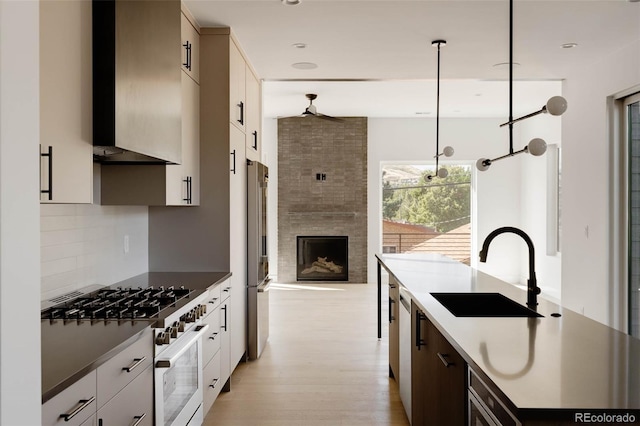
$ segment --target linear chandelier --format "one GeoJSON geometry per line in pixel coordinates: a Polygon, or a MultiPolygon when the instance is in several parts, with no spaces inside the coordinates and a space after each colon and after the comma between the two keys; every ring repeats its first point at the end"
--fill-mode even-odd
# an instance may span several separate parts
{"type": "Polygon", "coordinates": [[[436,160],[436,170],[435,175],[427,175],[426,180],[430,182],[434,177],[446,178],[448,176],[448,172],[446,168],[439,168],[439,157],[443,155],[450,158],[454,153],[454,149],[448,145],[444,148],[442,153],[439,152],[439,122],[440,88],[440,50],[441,46],[446,46],[446,40],[439,39],[432,41],[432,46],[437,48],[437,89],[436,98],[437,102],[436,117],[436,154],[434,157],[436,160]]]}
{"type": "Polygon", "coordinates": [[[541,156],[546,152],[547,146],[546,142],[540,138],[535,138],[531,140],[527,146],[520,150],[514,152],[513,141],[513,127],[514,123],[527,119],[542,113],[548,113],[555,116],[563,115],[567,108],[567,102],[562,96],[552,96],[540,110],[515,119],[513,117],[513,18],[513,0],[510,0],[509,16],[510,20],[509,27],[509,117],[508,121],[500,125],[500,127],[509,126],[509,153],[492,159],[482,158],[476,161],[476,166],[479,171],[485,171],[490,167],[493,162],[525,152],[535,156],[541,156]]]}

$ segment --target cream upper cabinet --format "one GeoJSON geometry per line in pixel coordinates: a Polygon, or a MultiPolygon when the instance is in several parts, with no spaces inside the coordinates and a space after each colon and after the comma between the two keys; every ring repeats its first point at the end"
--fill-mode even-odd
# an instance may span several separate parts
{"type": "Polygon", "coordinates": [[[45,71],[40,73],[40,155],[41,187],[40,199],[42,203],[92,203],[93,164],[92,119],[91,2],[40,1],[40,68],[45,71]]]}
{"type": "Polygon", "coordinates": [[[246,155],[248,159],[256,161],[261,161],[261,97],[261,85],[259,80],[253,73],[247,64],[246,69],[246,155]]]}
{"type": "Polygon", "coordinates": [[[181,78],[182,90],[182,165],[166,165],[166,205],[199,205],[200,182],[199,163],[199,144],[200,140],[199,119],[200,89],[198,84],[183,71],[181,78]]]}
{"type": "Polygon", "coordinates": [[[182,51],[182,70],[188,74],[195,82],[199,83],[199,51],[200,47],[199,42],[199,35],[197,30],[183,12],[181,15],[181,29],[182,51]]]}
{"type": "Polygon", "coordinates": [[[229,83],[230,105],[230,122],[244,132],[246,128],[246,89],[245,85],[246,65],[243,57],[233,39],[229,38],[229,83]]]}

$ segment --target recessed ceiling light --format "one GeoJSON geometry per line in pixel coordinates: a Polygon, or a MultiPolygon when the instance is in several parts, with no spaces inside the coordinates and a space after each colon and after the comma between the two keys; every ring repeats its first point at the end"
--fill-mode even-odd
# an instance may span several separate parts
{"type": "Polygon", "coordinates": [[[304,43],[295,43],[291,45],[293,46],[292,47],[298,48],[299,49],[303,49],[307,47],[308,46],[304,43]]]}
{"type": "Polygon", "coordinates": [[[282,4],[290,6],[297,5],[301,3],[301,0],[281,0],[282,2],[282,4]]]}
{"type": "Polygon", "coordinates": [[[298,62],[300,63],[296,63],[292,64],[292,67],[297,69],[306,70],[314,69],[318,67],[318,65],[314,63],[308,62],[298,62]]]}
{"type": "Polygon", "coordinates": [[[429,115],[432,113],[429,111],[418,111],[414,113],[417,115],[429,115]]]}
{"type": "Polygon", "coordinates": [[[574,42],[570,42],[572,43],[565,43],[561,45],[561,48],[566,49],[570,49],[578,46],[578,44],[574,42]]]}

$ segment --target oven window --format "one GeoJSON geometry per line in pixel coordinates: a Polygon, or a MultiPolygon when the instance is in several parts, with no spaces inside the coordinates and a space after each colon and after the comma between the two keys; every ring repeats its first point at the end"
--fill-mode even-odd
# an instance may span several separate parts
{"type": "Polygon", "coordinates": [[[163,378],[164,416],[164,426],[171,425],[191,398],[197,392],[198,386],[198,345],[194,344],[182,355],[177,359],[175,364],[164,373],[163,378]]]}

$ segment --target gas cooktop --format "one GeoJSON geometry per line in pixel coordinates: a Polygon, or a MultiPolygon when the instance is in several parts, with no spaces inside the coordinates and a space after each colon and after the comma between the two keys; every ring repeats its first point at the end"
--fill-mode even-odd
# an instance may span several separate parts
{"type": "Polygon", "coordinates": [[[87,319],[96,320],[119,319],[151,320],[159,318],[162,311],[175,305],[179,301],[188,297],[193,291],[182,287],[178,288],[162,286],[158,288],[151,287],[143,288],[105,288],[85,294],[70,301],[59,304],[41,311],[41,319],[54,320],[58,319],[69,320],[80,320],[87,319]]]}

